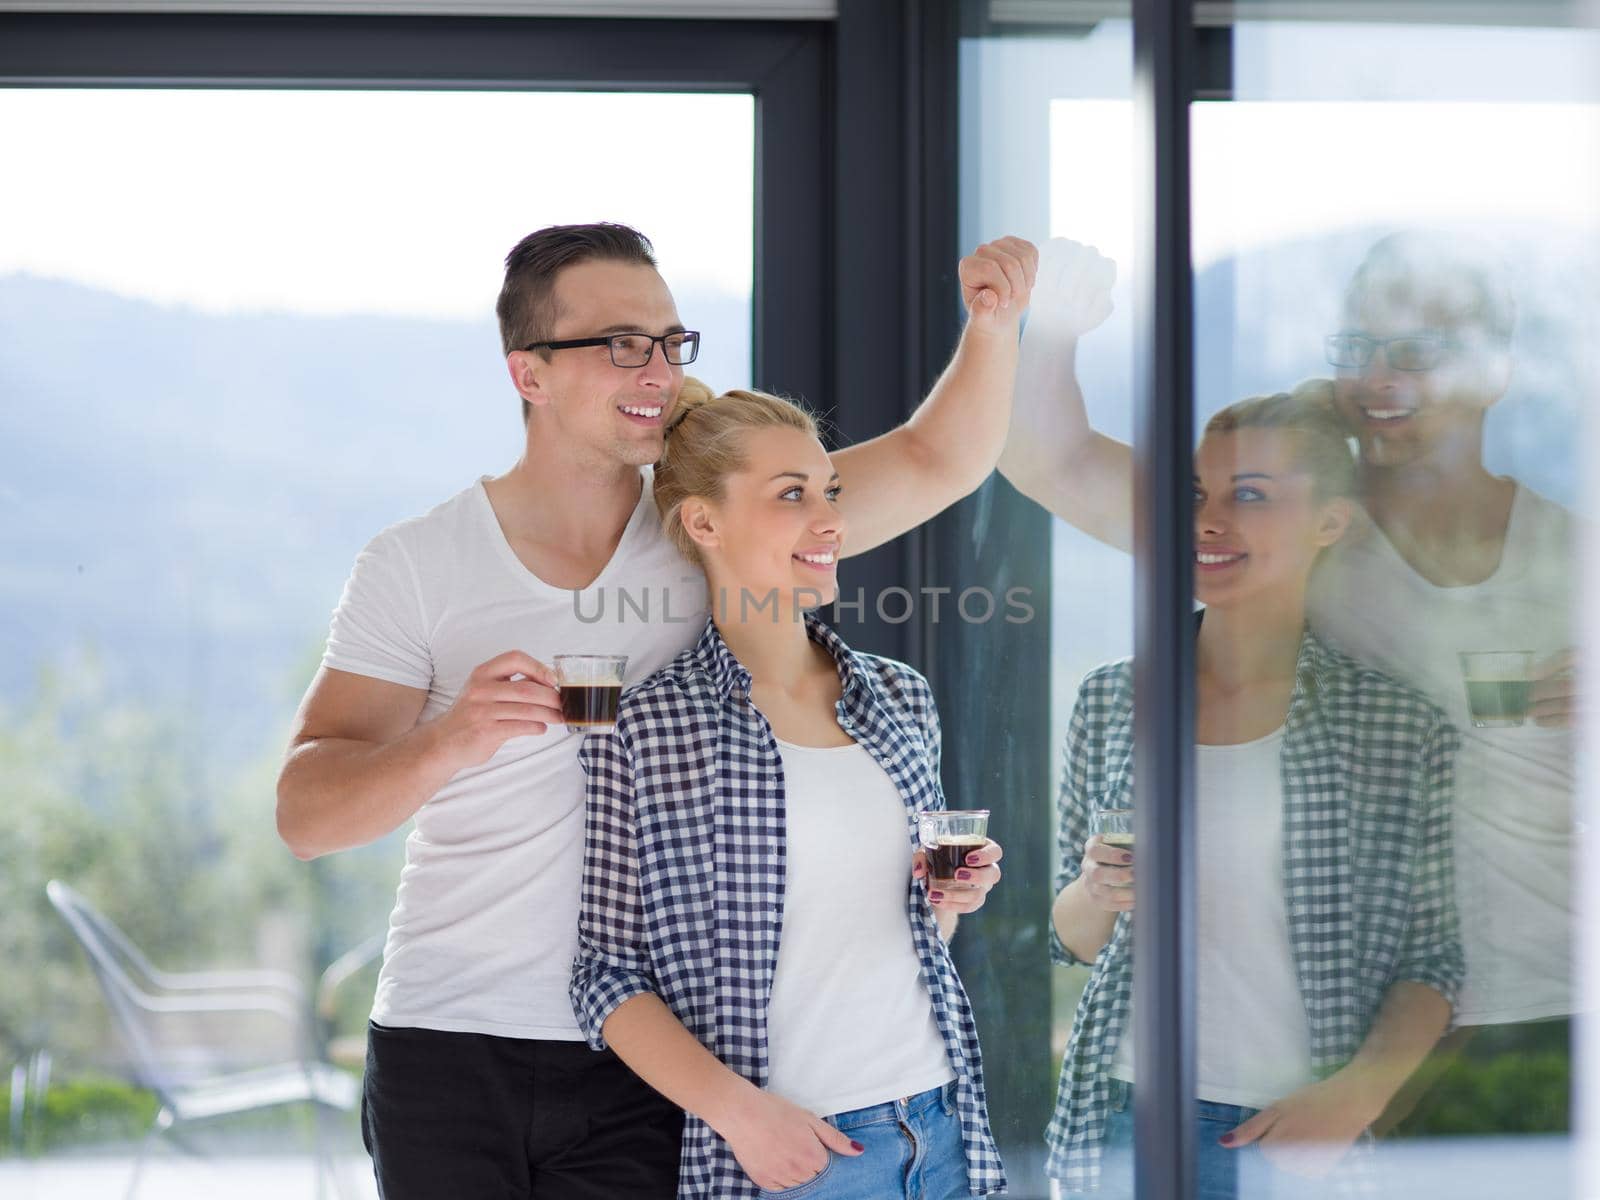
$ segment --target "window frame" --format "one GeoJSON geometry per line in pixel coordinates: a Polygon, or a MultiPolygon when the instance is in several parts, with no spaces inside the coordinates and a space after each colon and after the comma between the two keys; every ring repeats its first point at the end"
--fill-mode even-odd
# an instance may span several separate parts
{"type": "Polygon", "coordinates": [[[0,87],[148,87],[753,93],[755,100],[755,231],[752,328],[753,380],[760,386],[819,396],[831,381],[832,347],[826,302],[828,276],[822,259],[808,248],[825,234],[827,22],[560,19],[556,18],[176,13],[0,13],[0,87]]]}

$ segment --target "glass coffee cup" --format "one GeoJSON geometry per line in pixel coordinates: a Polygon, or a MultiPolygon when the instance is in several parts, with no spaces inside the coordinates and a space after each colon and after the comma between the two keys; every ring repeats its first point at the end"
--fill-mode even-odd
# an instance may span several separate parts
{"type": "Polygon", "coordinates": [[[1090,833],[1100,835],[1102,844],[1132,853],[1135,844],[1134,823],[1134,810],[1130,808],[1106,808],[1095,810],[1091,816],[1090,833]]]}
{"type": "Polygon", "coordinates": [[[557,674],[563,719],[569,729],[580,733],[609,732],[615,728],[616,720],[627,662],[627,656],[578,654],[554,656],[553,664],[557,674]]]}
{"type": "Polygon", "coordinates": [[[1464,652],[1459,654],[1466,689],[1470,719],[1473,726],[1479,728],[1515,727],[1524,724],[1528,708],[1534,653],[1520,650],[1464,652]]]}
{"type": "Polygon", "coordinates": [[[956,880],[956,871],[966,865],[966,854],[986,846],[989,810],[943,810],[920,813],[918,819],[919,841],[925,852],[932,888],[943,890],[967,889],[974,886],[969,882],[956,880]]]}

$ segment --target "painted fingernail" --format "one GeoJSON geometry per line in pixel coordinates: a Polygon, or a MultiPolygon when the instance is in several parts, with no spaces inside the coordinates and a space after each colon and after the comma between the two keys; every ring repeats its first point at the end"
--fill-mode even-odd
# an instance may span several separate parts
{"type": "Polygon", "coordinates": [[[938,903],[942,901],[944,897],[944,893],[941,891],[930,891],[929,896],[930,901],[934,903],[938,903]]]}
{"type": "Polygon", "coordinates": [[[970,880],[972,877],[972,872],[965,869],[959,869],[956,873],[955,878],[959,880],[970,880]]]}
{"type": "Polygon", "coordinates": [[[965,860],[968,865],[975,866],[981,866],[981,860],[979,856],[979,852],[972,852],[967,855],[965,860]]]}
{"type": "Polygon", "coordinates": [[[1133,861],[1132,855],[1124,852],[1121,856],[1121,861],[1127,865],[1133,861]]]}
{"type": "Polygon", "coordinates": [[[857,1141],[851,1140],[850,1144],[853,1150],[859,1153],[864,1151],[864,1146],[857,1141]]]}
{"type": "Polygon", "coordinates": [[[1219,1143],[1224,1146],[1231,1146],[1234,1142],[1235,1138],[1233,1132],[1222,1134],[1219,1139],[1219,1143]]]}

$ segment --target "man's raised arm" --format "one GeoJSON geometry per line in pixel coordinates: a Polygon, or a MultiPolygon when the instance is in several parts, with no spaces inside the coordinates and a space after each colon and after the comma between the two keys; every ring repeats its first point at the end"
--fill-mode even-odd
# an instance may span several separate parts
{"type": "Polygon", "coordinates": [[[843,549],[848,556],[870,550],[923,523],[973,491],[992,473],[1006,438],[1017,361],[1019,319],[1028,302],[1037,267],[1036,248],[1021,238],[1007,237],[981,246],[957,268],[969,317],[954,357],[921,405],[904,424],[887,433],[831,455],[842,485],[840,504],[850,522],[851,534],[843,549]]]}
{"type": "Polygon", "coordinates": [[[1115,264],[1092,248],[1066,239],[1052,239],[1043,249],[1030,315],[1022,338],[1010,432],[997,467],[1013,486],[1056,516],[1101,541],[1125,551],[1132,551],[1132,448],[1092,429],[1075,371],[1077,340],[1104,321],[1111,311],[1110,291],[1115,280],[1115,264]]]}

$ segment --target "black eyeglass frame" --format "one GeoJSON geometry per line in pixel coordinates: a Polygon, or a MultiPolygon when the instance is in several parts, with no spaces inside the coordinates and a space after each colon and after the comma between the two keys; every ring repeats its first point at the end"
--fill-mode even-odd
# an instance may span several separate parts
{"type": "Polygon", "coordinates": [[[591,347],[606,345],[613,365],[622,369],[641,369],[650,363],[657,343],[661,345],[666,360],[670,365],[681,366],[692,364],[697,359],[700,342],[700,331],[681,330],[654,337],[641,331],[633,331],[601,336],[532,343],[520,348],[527,352],[543,349],[554,350],[591,347]],[[650,344],[644,361],[636,363],[621,363],[617,361],[617,338],[646,338],[650,344]],[[681,339],[680,346],[688,350],[688,355],[675,362],[668,352],[667,344],[669,339],[681,339]]]}
{"type": "Polygon", "coordinates": [[[1335,333],[1326,335],[1324,341],[1325,360],[1338,370],[1361,370],[1370,365],[1381,347],[1392,369],[1407,372],[1420,372],[1436,369],[1450,351],[1461,349],[1461,342],[1441,334],[1422,332],[1387,338],[1375,338],[1368,335],[1355,333],[1335,333]],[[1406,366],[1395,363],[1389,356],[1389,346],[1406,342],[1423,343],[1433,348],[1433,353],[1426,365],[1406,366]],[[1335,342],[1345,342],[1360,350],[1353,357],[1359,361],[1341,362],[1334,349],[1335,342]]]}

